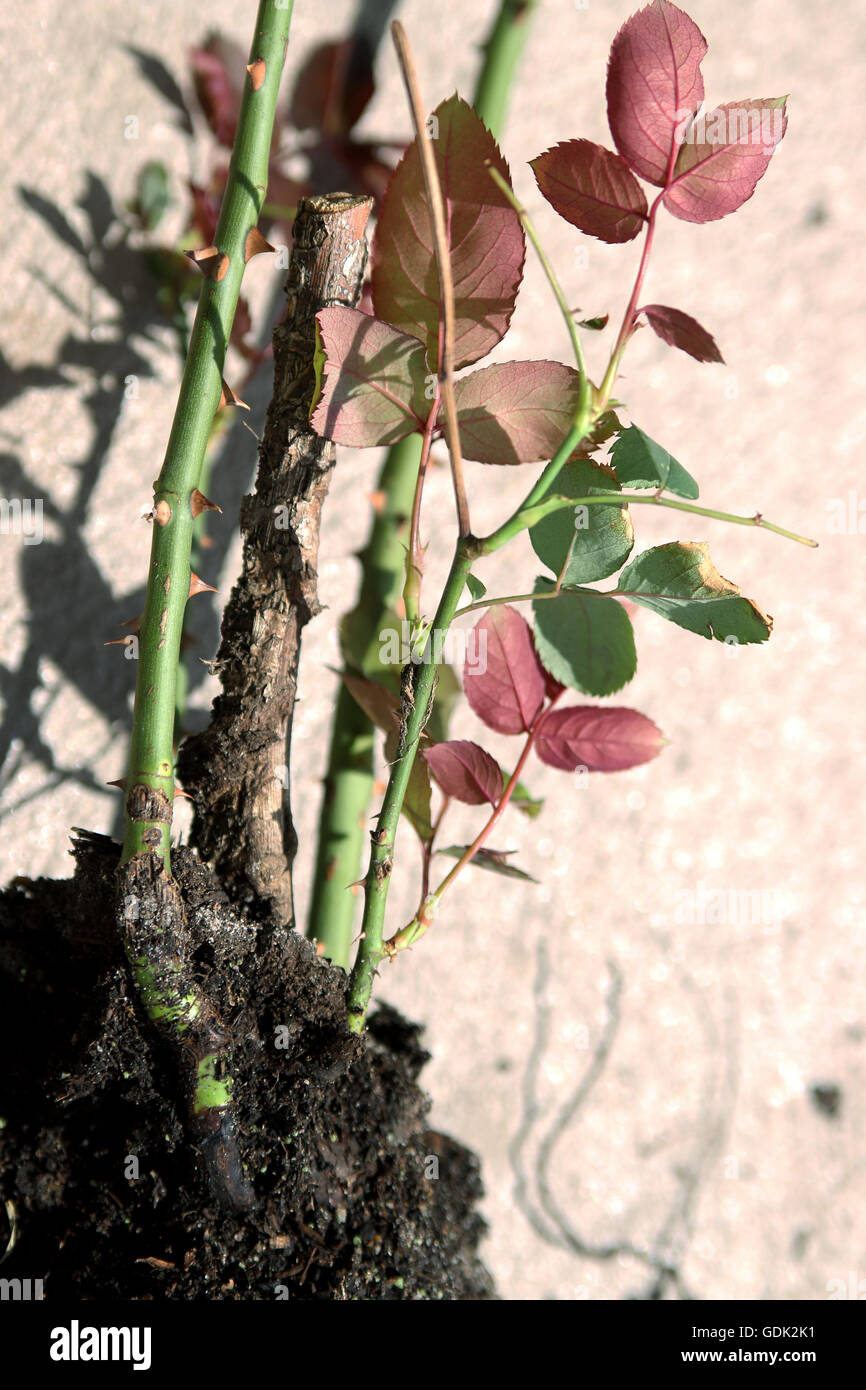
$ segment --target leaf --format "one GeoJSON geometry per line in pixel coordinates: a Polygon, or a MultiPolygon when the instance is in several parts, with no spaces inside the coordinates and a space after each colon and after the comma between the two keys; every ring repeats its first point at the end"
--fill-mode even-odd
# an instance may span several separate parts
{"type": "Polygon", "coordinates": [[[638,489],[664,489],[682,497],[694,500],[699,496],[698,484],[686,470],[665,450],[634,424],[621,432],[612,449],[610,460],[622,485],[638,489]]]}
{"type": "Polygon", "coordinates": [[[664,741],[661,732],[653,722],[645,716],[629,708],[585,706],[551,710],[542,721],[535,742],[535,749],[541,761],[553,767],[572,772],[582,766],[589,771],[612,772],[626,769],[645,763],[657,755],[664,741]]]}
{"type": "MultiPolygon", "coordinates": [[[[512,794],[509,804],[526,816],[530,819],[536,819],[543,808],[544,800],[533,797],[523,783],[518,782],[512,794]]],[[[510,779],[508,774],[502,770],[502,790],[510,779]]]]}
{"type": "Polygon", "coordinates": [[[558,144],[530,162],[540,190],[546,199],[564,219],[582,231],[609,243],[627,242],[638,234],[645,222],[648,210],[646,197],[623,157],[589,140],[574,139],[558,144]]]}
{"type": "Polygon", "coordinates": [[[491,365],[462,378],[455,383],[455,396],[461,445],[465,458],[488,464],[517,464],[550,459],[561,445],[573,423],[579,396],[579,374],[573,369],[554,361],[525,361],[491,365]]]}
{"type": "Polygon", "coordinates": [[[695,23],[680,9],[664,0],[657,0],[627,19],[612,44],[607,73],[607,102],[609,125],[618,151],[636,174],[658,186],[664,186],[684,120],[695,112],[704,98],[704,85],[699,66],[707,50],[707,43],[695,23]]]}
{"type": "Polygon", "coordinates": [[[605,328],[609,320],[609,313],[591,318],[578,321],[578,326],[591,331],[600,331],[605,328]]]}
{"type": "Polygon", "coordinates": [[[219,143],[231,150],[234,143],[241,102],[241,91],[230,74],[231,68],[242,77],[244,69],[244,60],[237,46],[217,35],[211,35],[202,47],[192,47],[189,54],[196,96],[209,126],[219,143]]]}
{"type": "MultiPolygon", "coordinates": [[[[429,770],[423,757],[415,756],[402,808],[402,813],[412,825],[422,842],[427,842],[432,834],[432,822],[431,809],[432,789],[429,770]]],[[[396,760],[398,747],[399,731],[395,728],[385,739],[385,756],[389,763],[396,760]]]]}
{"type": "MultiPolygon", "coordinates": [[[[535,641],[539,656],[550,673],[563,684],[595,696],[609,695],[622,688],[635,675],[636,655],[632,626],[628,616],[617,599],[588,592],[578,594],[563,591],[555,598],[536,599],[533,604],[535,623],[535,641]]],[[[536,593],[550,592],[549,580],[539,578],[536,582],[536,593]]]]}
{"type": "Polygon", "coordinates": [[[483,598],[487,591],[486,587],[476,576],[469,574],[466,579],[466,586],[470,593],[473,602],[478,602],[483,598]]]}
{"type": "Polygon", "coordinates": [[[375,682],[350,672],[342,672],[341,678],[357,703],[373,724],[389,735],[395,731],[400,719],[400,700],[389,690],[375,682]]]}
{"type": "MultiPolygon", "coordinates": [[[[529,530],[530,541],[537,556],[556,576],[560,575],[571,545],[571,553],[563,580],[566,585],[581,585],[605,578],[619,569],[631,552],[634,542],[633,524],[626,508],[621,505],[609,507],[585,503],[579,509],[563,508],[543,518],[529,530]]],[[[608,468],[587,460],[575,460],[564,465],[553,486],[556,494],[577,498],[607,493],[620,497],[620,484],[608,468]]]]}
{"type": "Polygon", "coordinates": [[[682,350],[700,362],[723,363],[724,360],[714,339],[694,318],[676,309],[660,305],[648,305],[638,311],[645,315],[653,331],[665,342],[682,350]]]}
{"type": "Polygon", "coordinates": [[[734,211],[751,197],[787,127],[786,101],[784,97],[725,104],[701,116],[687,132],[679,151],[672,184],[664,195],[664,204],[673,215],[688,222],[702,223],[718,219],[734,211]]]}
{"type": "Polygon", "coordinates": [[[572,459],[589,458],[598,451],[606,441],[621,430],[622,426],[617,416],[613,410],[606,410],[596,421],[588,433],[583,438],[581,442],[572,455],[572,459]]]}
{"type": "MultiPolygon", "coordinates": [[[[455,367],[467,366],[488,354],[504,336],[512,316],[523,269],[525,242],[520,218],[490,176],[488,164],[508,180],[508,167],[481,119],[466,102],[455,95],[438,106],[427,124],[434,133],[433,149],[445,204],[455,296],[455,367]]],[[[432,229],[417,141],[413,141],[391,177],[380,214],[372,252],[372,290],[376,315],[417,338],[426,344],[431,367],[438,365],[440,297],[432,229]]]]}
{"type": "Polygon", "coordinates": [[[424,393],[427,370],[423,347],[417,340],[399,332],[388,324],[352,308],[338,305],[321,310],[317,316],[321,344],[316,353],[317,390],[311,417],[312,427],[323,437],[345,445],[361,447],[390,444],[424,428],[426,414],[424,393]]]}
{"type": "Polygon", "coordinates": [[[739,643],[754,643],[766,641],[772,629],[772,621],[752,601],[741,596],[739,588],[721,576],[710,558],[706,544],[674,542],[650,549],[638,556],[620,575],[617,591],[684,628],[705,637],[725,641],[733,638],[739,643]]]}
{"type": "Polygon", "coordinates": [[[345,39],[324,41],[317,46],[303,64],[297,77],[288,110],[289,121],[299,130],[314,130],[332,137],[346,136],[362,115],[374,93],[375,87],[369,38],[362,34],[355,34],[345,39]]]}
{"type": "MultiPolygon", "coordinates": [[[[538,882],[533,876],[508,863],[507,858],[511,851],[499,851],[483,847],[476,852],[471,861],[469,867],[475,866],[514,879],[533,882],[538,882]]],[[[468,846],[450,846],[436,852],[456,859],[461,859],[468,846]]]]}
{"type": "Polygon", "coordinates": [[[150,232],[154,231],[162,219],[171,201],[166,167],[161,161],[151,160],[144,164],[138,174],[136,185],[136,192],[131,208],[144,230],[150,232]]]}
{"type": "Polygon", "coordinates": [[[478,805],[489,803],[495,806],[502,795],[502,776],[498,763],[476,743],[466,740],[455,740],[436,744],[424,751],[423,755],[435,779],[445,794],[467,804],[478,805]]]}
{"type": "Polygon", "coordinates": [[[464,672],[464,689],[471,708],[488,726],[501,733],[518,734],[530,729],[543,704],[545,692],[544,677],[533,643],[531,630],[518,611],[509,605],[499,605],[488,610],[475,627],[479,660],[473,663],[467,661],[464,672]]]}

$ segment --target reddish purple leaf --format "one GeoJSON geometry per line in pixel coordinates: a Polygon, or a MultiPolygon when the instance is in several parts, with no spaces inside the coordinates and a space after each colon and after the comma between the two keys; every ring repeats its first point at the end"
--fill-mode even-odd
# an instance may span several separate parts
{"type": "MultiPolygon", "coordinates": [[[[525,244],[519,217],[490,177],[489,165],[508,179],[508,167],[492,137],[472,107],[455,95],[436,108],[428,123],[445,205],[455,294],[455,365],[459,368],[471,364],[491,351],[507,332],[522,275],[525,244]]],[[[376,315],[403,331],[424,341],[432,367],[438,364],[440,297],[432,229],[417,142],[413,141],[391,178],[378,221],[372,254],[372,285],[376,315]]]]}
{"type": "Polygon", "coordinates": [[[190,49],[190,58],[196,95],[207,122],[220,144],[230,149],[234,142],[241,100],[240,78],[244,77],[244,60],[239,49],[233,44],[213,34],[202,47],[190,49]],[[238,85],[231,75],[232,71],[238,75],[238,85]]]}
{"type": "Polygon", "coordinates": [[[649,761],[659,752],[663,742],[663,736],[655,724],[645,716],[629,708],[582,706],[551,710],[544,718],[535,741],[536,752],[541,760],[551,766],[568,772],[584,766],[590,771],[612,772],[626,769],[649,761]]]}
{"type": "Polygon", "coordinates": [[[645,315],[653,331],[665,342],[684,351],[700,362],[723,363],[724,360],[714,339],[694,318],[676,309],[660,305],[649,305],[642,308],[639,312],[645,315]]]}
{"type": "Polygon", "coordinates": [[[553,361],[528,361],[491,365],[456,381],[455,392],[461,444],[465,458],[489,464],[517,464],[550,459],[566,437],[576,412],[579,393],[579,376],[574,369],[553,361]]]}
{"type": "Polygon", "coordinates": [[[315,430],[325,438],[356,447],[390,444],[423,427],[430,404],[424,398],[427,368],[422,344],[370,315],[345,306],[333,306],[320,311],[317,317],[322,347],[316,356],[317,369],[325,372],[310,420],[315,430]]]}
{"type": "Polygon", "coordinates": [[[682,10],[664,0],[657,0],[628,19],[616,36],[611,49],[607,77],[608,120],[617,149],[635,173],[660,187],[665,185],[683,125],[703,101],[704,89],[700,66],[708,46],[698,27],[682,10]]]}
{"type": "Polygon", "coordinates": [[[346,135],[360,118],[373,95],[375,87],[369,41],[363,35],[355,35],[343,40],[329,40],[318,45],[304,63],[297,78],[289,106],[288,118],[298,130],[315,130],[331,136],[346,135]]]}
{"type": "Polygon", "coordinates": [[[478,805],[489,803],[495,806],[501,797],[503,788],[502,774],[498,764],[484,749],[474,742],[465,740],[454,740],[435,744],[423,754],[435,779],[445,794],[467,804],[478,805]]]}
{"type": "Polygon", "coordinates": [[[199,237],[203,245],[213,245],[227,169],[223,171],[219,182],[222,187],[202,187],[191,182],[188,186],[192,200],[190,227],[199,237]]]}
{"type": "Polygon", "coordinates": [[[501,733],[517,734],[530,729],[542,706],[545,694],[544,674],[534,647],[531,630],[519,613],[508,604],[490,608],[476,626],[476,659],[465,664],[464,689],[470,706],[488,726],[501,733]]]}
{"type": "Polygon", "coordinates": [[[647,201],[642,189],[622,157],[587,139],[574,139],[559,144],[530,162],[541,192],[563,218],[584,232],[609,243],[627,242],[638,234],[647,216],[647,201]]]}
{"type": "Polygon", "coordinates": [[[672,214],[683,220],[700,223],[716,220],[734,211],[751,197],[787,127],[786,97],[729,103],[701,116],[685,133],[674,171],[674,179],[664,198],[665,205],[672,214]]]}
{"type": "Polygon", "coordinates": [[[397,696],[386,688],[362,676],[347,672],[342,672],[342,679],[352,696],[373,724],[387,734],[393,734],[399,725],[400,717],[400,704],[397,696]]]}

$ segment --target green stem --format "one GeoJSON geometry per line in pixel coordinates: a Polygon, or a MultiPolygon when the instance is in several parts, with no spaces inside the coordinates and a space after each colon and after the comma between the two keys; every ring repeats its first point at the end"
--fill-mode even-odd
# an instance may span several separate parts
{"type": "Polygon", "coordinates": [[[484,61],[477,83],[474,104],[475,108],[493,134],[497,135],[502,128],[515,72],[527,40],[530,22],[539,0],[502,0],[494,25],[483,47],[484,61]]]}
{"type": "Polygon", "coordinates": [[[586,408],[589,401],[589,386],[580,338],[576,322],[550,260],[540,241],[536,230],[526,210],[517,198],[510,186],[497,169],[490,167],[489,172],[492,179],[508,199],[519,217],[553,293],[569,334],[581,379],[581,394],[579,408],[586,408]]]}
{"type": "MultiPolygon", "coordinates": [[[[198,485],[221,389],[223,365],[244,271],[247,235],[256,226],[266,192],[270,146],[292,12],[292,0],[261,0],[250,55],[257,82],[247,76],[224,197],[215,236],[214,272],[204,280],[165,458],[154,488],[153,535],[145,604],[139,635],[139,659],[126,792],[126,821],[120,881],[127,887],[123,927],[124,947],[146,1016],[183,1058],[197,1062],[190,1095],[190,1112],[195,1128],[216,1144],[216,1166],[235,1163],[230,1139],[232,1079],[227,1070],[224,1034],[207,1023],[211,1010],[191,971],[173,962],[164,914],[157,912],[152,933],[142,932],[138,908],[145,903],[137,879],[158,895],[176,887],[171,881],[170,838],[174,783],[174,734],[181,636],[192,571],[190,558],[195,524],[190,497],[198,485]]],[[[184,907],[178,894],[172,910],[181,923],[184,907]]]]}
{"type": "MultiPolygon", "coordinates": [[[[319,942],[332,962],[346,966],[350,956],[356,901],[350,887],[360,875],[374,778],[375,729],[344,686],[339,691],[334,712],[326,778],[320,815],[314,886],[306,934],[319,942]]],[[[374,518],[369,539],[361,555],[361,586],[358,601],[351,616],[359,650],[366,649],[379,633],[383,611],[394,606],[403,588],[408,546],[407,519],[411,512],[421,456],[421,436],[413,435],[389,449],[375,490],[385,503],[374,518]]],[[[504,123],[509,92],[537,0],[503,0],[484,48],[484,60],[474,96],[474,107],[494,136],[498,137],[504,123]]]]}
{"type": "Polygon", "coordinates": [[[173,791],[175,691],[181,633],[190,584],[190,550],[194,525],[189,499],[198,482],[214,415],[219,401],[224,360],[245,266],[244,253],[247,234],[256,226],[266,191],[271,137],[292,11],[292,0],[260,0],[250,62],[265,61],[264,77],[256,91],[247,75],[237,133],[215,239],[221,259],[217,273],[204,280],[165,459],[154,492],[155,519],[145,605],[140,629],[138,670],[127,786],[128,799],[123,862],[140,853],[154,850],[170,873],[170,832],[173,791]],[[129,805],[134,789],[141,788],[135,808],[129,805]]]}
{"type": "Polygon", "coordinates": [[[349,1026],[355,1033],[363,1030],[374,978],[385,953],[383,947],[384,918],[399,819],[421,734],[429,714],[435,683],[435,667],[431,655],[436,649],[436,638],[442,639],[451,625],[468,575],[477,556],[477,543],[471,538],[460,538],[425,648],[424,658],[415,670],[413,707],[405,725],[403,754],[393,764],[383,803],[373,832],[370,862],[365,881],[365,902],[361,939],[348,990],[349,1026]]]}
{"type": "MultiPolygon", "coordinates": [[[[657,495],[617,494],[616,498],[598,495],[576,498],[560,496],[545,496],[547,488],[543,489],[540,496],[536,495],[548,472],[553,470],[564,449],[565,444],[541,476],[538,483],[515,514],[496,531],[479,543],[483,553],[491,553],[509,540],[521,530],[534,525],[545,516],[566,508],[589,505],[628,507],[632,505],[646,505],[673,509],[733,524],[765,529],[797,543],[816,549],[819,543],[766,520],[760,512],[747,517],[657,495]]],[[[485,599],[483,603],[467,605],[461,612],[467,612],[492,601],[485,599]]],[[[551,484],[559,470],[560,464],[552,474],[551,484]]],[[[571,444],[568,452],[576,446],[571,444]]]]}
{"type": "MultiPolygon", "coordinates": [[[[354,882],[359,876],[373,786],[376,731],[345,685],[341,682],[335,706],[330,748],[320,816],[313,890],[307,935],[323,943],[327,955],[336,964],[348,968],[355,911],[354,882]]],[[[409,538],[409,524],[417,473],[419,436],[412,435],[389,451],[378,485],[379,499],[369,540],[361,556],[361,586],[357,606],[348,617],[357,650],[365,651],[376,638],[385,611],[395,606],[400,596],[409,538]]]]}

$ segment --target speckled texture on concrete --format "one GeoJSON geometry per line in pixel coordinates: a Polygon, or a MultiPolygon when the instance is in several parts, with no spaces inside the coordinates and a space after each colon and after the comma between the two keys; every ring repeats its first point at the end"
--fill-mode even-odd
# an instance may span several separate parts
{"type": "MultiPolygon", "coordinates": [[[[728,652],[642,612],[635,617],[640,669],[625,698],[659,722],[672,743],[652,766],[587,784],[535,765],[531,788],[550,800],[539,822],[509,818],[501,843],[544,883],[536,888],[469,873],[424,943],[384,974],[382,994],[428,1026],[435,1120],[482,1153],[491,1231],[485,1254],[507,1299],[610,1299],[651,1290],[659,1263],[676,1267],[680,1291],[707,1298],[819,1299],[852,1292],[866,1276],[862,786],[864,669],[864,533],[858,471],[864,438],[862,81],[866,16],[855,0],[834,4],[692,0],[690,11],[711,43],[704,67],[709,101],[791,92],[789,132],[755,198],[733,217],[701,228],[664,218],[646,296],[693,312],[718,338],[727,366],[700,366],[642,332],[629,355],[623,390],[636,420],[698,475],[707,504],[765,515],[822,540],[816,553],[764,534],[642,509],[635,517],[640,547],[665,539],[709,539],[717,565],[776,619],[769,646],[728,652]],[[571,1235],[571,1249],[542,1238],[550,1219],[539,1211],[538,1177],[571,1235]],[[602,1261],[585,1249],[613,1245],[652,1252],[649,1265],[627,1250],[602,1261]],[[593,1082],[572,1115],[562,1112],[583,1077],[593,1082]]],[[[111,271],[130,293],[112,300],[39,211],[32,189],[83,232],[88,169],[122,201],[145,158],[164,157],[181,178],[192,156],[169,107],[141,77],[125,45],[153,51],[182,79],[184,48],[216,24],[244,44],[255,6],[89,3],[74,7],[44,0],[3,18],[4,252],[2,495],[44,498],[44,544],[3,536],[0,671],[10,747],[6,768],[3,874],[67,873],[66,827],[113,828],[117,805],[100,784],[121,774],[134,668],[108,640],[138,608],[149,536],[137,517],[162,458],[179,370],[164,324],[144,336],[150,287],[131,257],[111,271]],[[139,117],[139,139],[123,139],[128,115],[139,117]],[[139,377],[138,398],[124,399],[125,376],[139,377]]],[[[542,0],[502,144],[572,298],[586,313],[621,312],[638,252],[583,239],[542,204],[525,160],[574,134],[607,141],[602,82],[610,38],[633,7],[628,0],[542,0]]],[[[326,515],[320,586],[328,610],[307,632],[296,733],[295,792],[302,846],[298,893],[304,903],[335,651],[332,620],[347,603],[378,455],[345,452],[326,515]]],[[[478,43],[495,6],[409,1],[400,12],[416,49],[427,105],[472,84],[478,43]]],[[[513,332],[499,356],[567,356],[567,344],[536,265],[530,263],[513,332]]],[[[214,486],[228,525],[254,465],[255,440],[239,426],[223,448],[214,486]]],[[[473,467],[470,481],[477,528],[493,523],[524,490],[526,477],[473,467]]],[[[298,3],[290,63],[348,23],[351,5],[298,3]]],[[[408,125],[394,59],[381,51],[379,93],[363,124],[373,132],[405,132],[408,125]]],[[[493,593],[535,573],[526,545],[481,571],[493,593]]],[[[427,534],[439,540],[452,521],[448,477],[439,469],[429,488],[427,534]]],[[[263,309],[274,283],[262,257],[250,269],[254,302],[263,309]]],[[[404,879],[391,894],[394,925],[410,913],[417,885],[404,879]]],[[[237,546],[207,579],[229,590],[237,546]]],[[[589,346],[591,371],[600,367],[611,332],[589,346]]],[[[201,617],[202,655],[210,655],[215,618],[201,617]]],[[[475,717],[463,710],[455,731],[478,737],[475,717]]],[[[259,385],[250,424],[260,429],[265,392],[259,385]]],[[[404,860],[414,875],[416,853],[404,831],[404,860]]],[[[430,590],[443,566],[430,554],[430,590]]]]}

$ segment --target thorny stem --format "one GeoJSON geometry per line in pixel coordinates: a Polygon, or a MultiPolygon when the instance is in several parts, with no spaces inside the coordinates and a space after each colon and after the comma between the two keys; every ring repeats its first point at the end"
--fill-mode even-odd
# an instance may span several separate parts
{"type": "Polygon", "coordinates": [[[398,823],[420,738],[429,715],[435,683],[434,645],[449,629],[470,569],[477,556],[477,543],[470,538],[460,538],[425,647],[422,661],[414,672],[414,703],[405,726],[405,744],[403,753],[393,764],[384,800],[371,836],[372,846],[369,866],[365,880],[365,903],[361,938],[348,989],[349,1026],[355,1033],[363,1030],[374,978],[383,956],[383,926],[398,823]]]}
{"type": "MultiPolygon", "coordinates": [[[[332,962],[348,966],[355,915],[355,897],[349,886],[358,878],[374,781],[375,729],[342,682],[334,710],[328,765],[319,823],[316,865],[307,936],[320,941],[332,962]]],[[[415,434],[390,447],[376,486],[377,504],[368,541],[361,555],[361,582],[358,601],[349,618],[362,650],[376,638],[384,612],[398,601],[404,581],[407,541],[406,528],[416,486],[421,440],[415,434]]],[[[529,23],[538,0],[502,0],[484,50],[484,59],[472,103],[495,139],[501,133],[514,74],[529,31],[529,23]]]]}
{"type": "Polygon", "coordinates": [[[220,398],[223,365],[245,266],[245,247],[248,234],[256,226],[265,196],[270,144],[293,4],[261,0],[250,58],[251,65],[261,61],[266,67],[256,69],[258,88],[247,74],[236,139],[215,238],[215,252],[204,281],[165,459],[154,489],[154,523],[147,591],[140,631],[139,660],[127,783],[127,812],[123,862],[138,853],[154,850],[170,873],[170,829],[173,792],[175,688],[183,619],[190,588],[190,551],[194,520],[189,500],[198,483],[213,419],[220,398]]]}
{"type": "Polygon", "coordinates": [[[472,535],[454,392],[454,327],[455,311],[453,279],[444,202],[431,140],[425,129],[425,110],[420,94],[414,62],[405,32],[399,21],[393,21],[391,28],[410,105],[431,220],[440,294],[440,338],[438,378],[445,418],[445,433],[450,460],[460,537],[472,535]]]}
{"type": "MultiPolygon", "coordinates": [[[[149,899],[170,904],[181,932],[184,907],[171,881],[170,836],[174,782],[174,738],[176,687],[184,612],[192,589],[190,557],[194,526],[193,500],[221,393],[223,365],[247,257],[247,238],[257,224],[266,191],[272,131],[294,0],[261,0],[226,187],[215,237],[213,256],[204,265],[205,275],[165,458],[154,487],[153,534],[145,604],[141,622],[138,671],[126,792],[126,827],[120,874],[124,946],[145,1014],[176,1049],[196,1062],[189,1109],[194,1124],[214,1141],[214,1168],[236,1168],[236,1153],[230,1140],[232,1080],[225,1066],[225,1045],[220,1026],[208,1022],[209,1007],[189,969],[170,961],[173,949],[166,939],[166,913],[158,909],[151,933],[143,929],[149,899]]],[[[233,1181],[234,1202],[242,1199],[242,1180],[233,1181]]]]}

